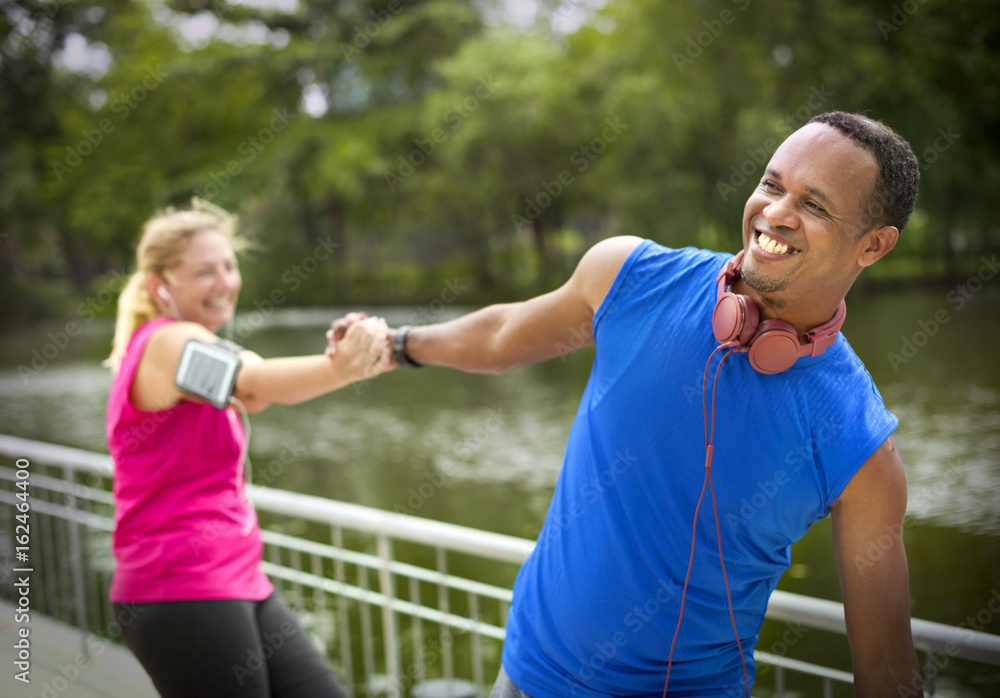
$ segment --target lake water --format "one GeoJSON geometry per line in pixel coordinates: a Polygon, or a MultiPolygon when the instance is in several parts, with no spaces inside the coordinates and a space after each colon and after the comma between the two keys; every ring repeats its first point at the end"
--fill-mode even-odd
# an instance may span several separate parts
{"type": "MultiPolygon", "coordinates": [[[[586,351],[500,376],[477,376],[444,369],[398,370],[375,381],[330,394],[305,405],[272,408],[252,417],[251,455],[258,483],[533,539],[540,529],[561,465],[565,441],[589,372],[593,350],[586,351]],[[425,500],[417,488],[434,469],[449,473],[441,488],[425,500]],[[285,448],[300,454],[288,468],[271,467],[285,448]]],[[[963,300],[946,288],[850,296],[845,334],[874,377],[888,406],[900,418],[899,440],[908,475],[910,503],[905,535],[911,574],[912,614],[916,617],[1000,634],[1000,615],[990,609],[991,598],[1000,599],[1000,327],[1000,283],[963,300]]],[[[76,318],[81,334],[63,336],[65,321],[14,333],[0,340],[0,432],[104,452],[103,413],[110,376],[100,365],[110,343],[110,323],[76,318]]],[[[361,309],[385,315],[392,325],[409,321],[417,308],[355,308],[276,314],[242,341],[265,357],[322,351],[326,324],[348,310],[361,309]]],[[[829,518],[812,529],[793,549],[793,564],[778,588],[840,601],[829,518]]],[[[962,696],[1000,696],[1000,669],[951,661],[938,680],[938,689],[962,696]]],[[[829,636],[797,640],[793,656],[851,668],[846,640],[829,636]]],[[[765,626],[758,649],[781,652],[784,626],[765,626]]],[[[447,308],[437,319],[467,312],[468,308],[447,308]]],[[[236,322],[239,330],[257,319],[251,315],[236,322]]]]}

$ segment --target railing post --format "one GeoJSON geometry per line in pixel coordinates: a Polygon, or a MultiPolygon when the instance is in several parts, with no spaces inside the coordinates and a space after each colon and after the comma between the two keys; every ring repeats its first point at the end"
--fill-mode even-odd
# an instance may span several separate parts
{"type": "MultiPolygon", "coordinates": [[[[422,682],[426,677],[425,665],[424,640],[422,628],[422,619],[418,616],[412,616],[411,621],[412,642],[414,649],[414,659],[415,675],[411,677],[414,683],[422,682]]],[[[419,581],[411,576],[409,581],[410,589],[410,601],[420,606],[421,604],[421,595],[419,581]]]]}
{"type": "MultiPolygon", "coordinates": [[[[353,669],[350,638],[350,621],[346,597],[342,594],[337,594],[337,609],[339,617],[339,646],[342,672],[347,686],[353,688],[353,669]]],[[[342,586],[347,584],[344,562],[339,556],[334,563],[335,578],[342,586]]],[[[339,526],[331,526],[331,538],[334,546],[343,551],[344,545],[342,531],[339,526]]]]}
{"type": "MultiPolygon", "coordinates": [[[[447,587],[443,579],[447,574],[447,561],[446,550],[442,547],[436,547],[436,570],[441,574],[441,580],[438,585],[438,608],[446,614],[450,612],[450,607],[447,587]]],[[[454,677],[453,658],[453,643],[449,642],[446,647],[443,641],[444,633],[449,631],[443,625],[438,635],[442,645],[442,666],[444,677],[449,680],[454,677]]]]}
{"type": "MultiPolygon", "coordinates": [[[[372,684],[370,678],[375,674],[372,626],[371,617],[371,603],[366,600],[361,604],[360,620],[362,639],[362,653],[366,696],[373,696],[372,684]]],[[[360,566],[358,570],[358,579],[359,587],[365,592],[369,591],[368,567],[360,566]]]]}
{"type": "MultiPolygon", "coordinates": [[[[75,495],[71,492],[66,495],[66,500],[71,512],[69,519],[71,559],[74,590],[74,598],[76,614],[76,620],[81,632],[81,642],[83,655],[89,660],[90,654],[86,639],[88,634],[84,587],[83,563],[79,527],[76,517],[77,509],[75,495]]],[[[74,470],[66,465],[63,469],[63,478],[68,482],[75,482],[74,470]]]]}
{"type": "MultiPolygon", "coordinates": [[[[484,681],[482,662],[482,646],[481,639],[478,629],[474,629],[472,633],[472,657],[473,681],[476,685],[478,692],[482,693],[484,681]]],[[[477,627],[480,620],[478,597],[475,593],[469,592],[468,596],[470,615],[477,627]]]]}
{"type": "Polygon", "coordinates": [[[57,549],[57,535],[56,531],[57,521],[51,516],[38,514],[39,530],[39,550],[44,570],[48,571],[44,578],[44,591],[42,598],[46,615],[55,618],[60,618],[61,606],[59,599],[59,588],[53,551],[57,549]]]}
{"type": "MultiPolygon", "coordinates": [[[[296,611],[301,612],[305,607],[305,603],[302,586],[300,582],[296,581],[292,585],[292,591],[297,607],[296,611]]],[[[296,550],[291,550],[289,554],[289,563],[292,568],[298,570],[302,571],[302,560],[301,553],[296,550]]]]}
{"type": "Polygon", "coordinates": [[[386,670],[389,678],[391,698],[404,698],[400,693],[399,642],[396,625],[395,585],[390,568],[393,557],[392,545],[387,535],[381,533],[378,537],[378,552],[382,562],[380,572],[380,585],[386,600],[382,609],[384,645],[386,656],[386,670]]]}
{"type": "MultiPolygon", "coordinates": [[[[331,619],[334,615],[327,607],[327,594],[318,586],[313,586],[311,596],[313,611],[322,637],[324,652],[329,656],[331,643],[335,643],[335,635],[331,619]]],[[[311,573],[317,577],[325,577],[322,558],[313,554],[310,558],[311,573]]]]}

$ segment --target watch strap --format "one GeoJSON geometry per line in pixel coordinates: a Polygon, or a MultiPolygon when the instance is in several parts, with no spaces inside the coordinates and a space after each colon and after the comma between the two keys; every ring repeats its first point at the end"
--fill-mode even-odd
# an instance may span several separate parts
{"type": "Polygon", "coordinates": [[[391,348],[392,357],[398,365],[413,368],[423,367],[423,365],[413,360],[406,352],[406,342],[407,336],[411,328],[408,324],[397,329],[394,336],[391,348]]]}

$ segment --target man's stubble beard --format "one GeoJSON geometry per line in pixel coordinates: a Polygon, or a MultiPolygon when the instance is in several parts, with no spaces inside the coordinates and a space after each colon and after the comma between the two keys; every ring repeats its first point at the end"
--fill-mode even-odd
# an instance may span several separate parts
{"type": "Polygon", "coordinates": [[[741,275],[745,283],[752,289],[762,294],[766,294],[779,292],[783,290],[788,286],[788,282],[787,278],[768,278],[758,272],[753,264],[749,265],[744,264],[741,270],[741,275]]]}

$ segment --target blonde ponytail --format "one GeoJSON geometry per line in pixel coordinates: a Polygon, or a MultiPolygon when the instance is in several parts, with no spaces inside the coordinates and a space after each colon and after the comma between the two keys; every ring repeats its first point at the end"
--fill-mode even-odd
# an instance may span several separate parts
{"type": "Polygon", "coordinates": [[[117,315],[111,355],[104,361],[104,365],[117,372],[131,337],[137,328],[158,316],[159,311],[149,294],[145,286],[146,273],[139,270],[132,275],[119,297],[117,307],[117,315]]]}
{"type": "Polygon", "coordinates": [[[155,273],[171,281],[171,272],[179,263],[189,240],[195,233],[205,230],[215,230],[226,237],[234,251],[238,253],[253,245],[237,233],[237,217],[208,202],[194,198],[190,209],[180,210],[167,208],[146,222],[136,251],[136,270],[120,295],[111,355],[103,363],[117,373],[133,333],[143,324],[161,315],[161,311],[145,287],[148,274],[155,273]]]}

